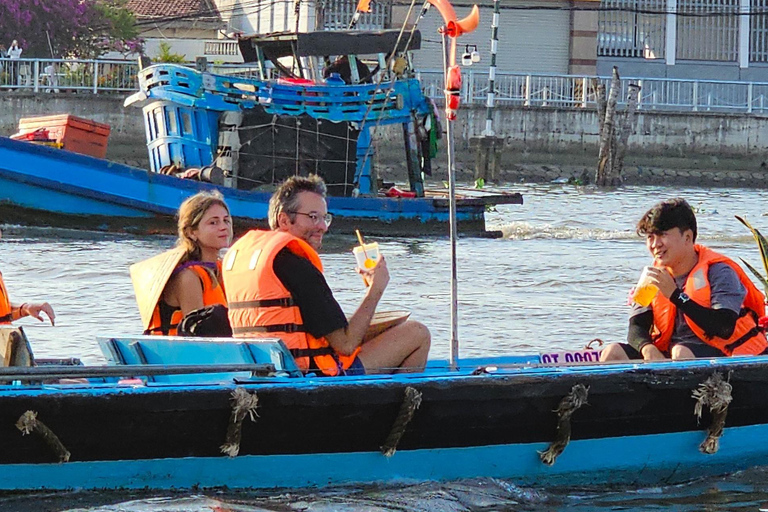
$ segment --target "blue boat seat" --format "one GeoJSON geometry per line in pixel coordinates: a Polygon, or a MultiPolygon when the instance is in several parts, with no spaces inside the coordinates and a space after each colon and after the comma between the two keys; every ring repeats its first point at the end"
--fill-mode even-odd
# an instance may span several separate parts
{"type": "MultiPolygon", "coordinates": [[[[248,340],[213,338],[190,338],[147,336],[99,339],[99,344],[109,363],[113,365],[185,365],[228,364],[273,364],[277,375],[298,376],[302,375],[287,347],[278,339],[248,340]]],[[[208,383],[250,378],[250,372],[235,372],[233,373],[210,373],[179,375],[159,375],[151,378],[153,382],[174,383],[208,383]]]]}

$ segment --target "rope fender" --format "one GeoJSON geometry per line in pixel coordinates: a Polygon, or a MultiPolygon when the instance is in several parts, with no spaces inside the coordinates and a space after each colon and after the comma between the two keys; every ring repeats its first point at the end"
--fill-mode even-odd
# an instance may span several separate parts
{"type": "Polygon", "coordinates": [[[545,451],[538,451],[541,461],[548,466],[552,466],[555,462],[557,458],[564,450],[570,440],[571,432],[570,418],[574,412],[587,403],[589,387],[579,384],[575,384],[572,388],[569,394],[561,400],[557,409],[552,412],[558,413],[558,423],[555,439],[545,451]]]}
{"type": "Polygon", "coordinates": [[[380,448],[382,454],[387,457],[391,457],[395,454],[397,446],[414,414],[416,409],[420,407],[422,400],[422,393],[412,387],[408,386],[405,390],[403,402],[402,402],[397,416],[392,426],[389,434],[385,442],[380,448]]]}
{"type": "Polygon", "coordinates": [[[728,407],[732,399],[732,386],[729,382],[731,375],[730,371],[726,381],[718,371],[697,387],[692,393],[692,398],[697,399],[694,408],[694,414],[699,422],[705,405],[709,408],[713,420],[707,430],[707,438],[698,446],[701,452],[707,454],[715,454],[719,448],[719,439],[723,433],[728,407]]]}
{"type": "Polygon", "coordinates": [[[34,411],[28,410],[20,416],[15,425],[21,431],[22,435],[26,435],[35,432],[40,436],[53,451],[61,462],[68,462],[70,458],[71,454],[52,430],[40,421],[37,417],[38,413],[34,411]]]}
{"type": "Polygon", "coordinates": [[[258,404],[258,397],[255,392],[250,393],[241,387],[237,387],[231,394],[232,410],[228,426],[224,444],[220,447],[222,453],[232,458],[238,455],[240,447],[242,432],[242,425],[245,418],[250,417],[251,422],[255,422],[258,415],[256,411],[258,404]]]}

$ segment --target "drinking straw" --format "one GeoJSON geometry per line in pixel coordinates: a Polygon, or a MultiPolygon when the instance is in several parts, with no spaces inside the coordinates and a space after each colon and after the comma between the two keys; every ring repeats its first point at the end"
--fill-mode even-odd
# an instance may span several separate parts
{"type": "Polygon", "coordinates": [[[357,236],[364,255],[366,261],[367,260],[369,259],[367,255],[367,253],[365,249],[365,245],[364,240],[358,228],[355,231],[357,236]]]}

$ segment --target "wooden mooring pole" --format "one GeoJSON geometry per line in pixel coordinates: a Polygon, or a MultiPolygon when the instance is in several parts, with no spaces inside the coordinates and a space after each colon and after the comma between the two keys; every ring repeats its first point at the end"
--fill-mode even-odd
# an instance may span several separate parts
{"type": "Polygon", "coordinates": [[[635,115],[639,98],[640,86],[636,84],[629,84],[627,91],[627,109],[623,116],[615,112],[621,89],[618,69],[614,66],[610,86],[607,98],[605,92],[605,86],[592,81],[596,93],[599,124],[599,150],[595,184],[599,186],[616,186],[621,185],[623,164],[629,137],[634,127],[635,115]]]}

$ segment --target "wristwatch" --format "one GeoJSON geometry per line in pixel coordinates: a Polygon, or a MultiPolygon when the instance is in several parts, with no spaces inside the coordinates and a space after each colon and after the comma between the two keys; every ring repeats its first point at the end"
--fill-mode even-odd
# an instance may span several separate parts
{"type": "Polygon", "coordinates": [[[685,293],[677,289],[670,298],[671,302],[679,306],[683,306],[685,304],[690,301],[690,297],[685,293]]]}

